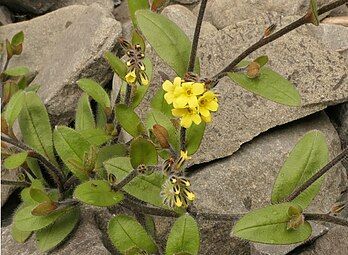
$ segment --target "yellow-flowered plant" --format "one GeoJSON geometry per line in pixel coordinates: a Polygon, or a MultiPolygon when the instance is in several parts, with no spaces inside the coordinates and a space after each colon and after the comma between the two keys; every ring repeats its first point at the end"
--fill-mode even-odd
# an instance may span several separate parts
{"type": "Polygon", "coordinates": [[[180,125],[188,129],[194,122],[197,125],[199,125],[203,119],[204,122],[211,122],[212,119],[211,112],[216,112],[218,109],[218,101],[217,97],[215,93],[211,91],[206,89],[205,84],[201,82],[184,81],[180,77],[176,77],[173,82],[167,80],[163,83],[162,87],[166,92],[164,96],[165,99],[168,104],[172,104],[173,106],[172,112],[173,116],[180,118],[180,125]]]}

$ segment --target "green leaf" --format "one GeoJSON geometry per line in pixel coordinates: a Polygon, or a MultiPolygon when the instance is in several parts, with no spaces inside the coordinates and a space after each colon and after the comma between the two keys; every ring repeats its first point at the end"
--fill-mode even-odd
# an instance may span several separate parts
{"type": "MultiPolygon", "coordinates": [[[[137,176],[131,181],[123,187],[123,190],[135,197],[141,200],[157,206],[163,206],[162,197],[161,199],[160,193],[162,186],[164,182],[165,178],[161,172],[155,172],[149,175],[141,175],[137,176]]],[[[121,180],[127,176],[133,169],[132,164],[131,166],[130,158],[126,157],[116,157],[104,162],[104,166],[108,173],[114,174],[118,180],[121,180]]]]}
{"type": "Polygon", "coordinates": [[[37,202],[40,203],[44,202],[51,201],[51,198],[41,189],[31,187],[29,191],[29,193],[32,199],[37,202]]]}
{"type": "Polygon", "coordinates": [[[262,67],[268,63],[268,59],[269,60],[267,55],[263,55],[258,57],[253,61],[259,64],[260,66],[261,67],[262,67]]]}
{"type": "Polygon", "coordinates": [[[135,15],[136,11],[143,9],[148,9],[150,8],[148,0],[128,0],[128,6],[130,14],[131,19],[133,23],[133,26],[136,27],[137,25],[137,20],[135,15]]]}
{"type": "Polygon", "coordinates": [[[16,46],[24,42],[24,35],[23,31],[21,31],[19,32],[13,36],[11,41],[11,45],[16,46]]]}
{"type": "Polygon", "coordinates": [[[3,73],[9,76],[13,76],[15,77],[19,76],[23,76],[29,73],[29,69],[27,67],[23,66],[16,66],[18,67],[14,67],[6,69],[3,73]]]}
{"type": "Polygon", "coordinates": [[[77,107],[75,119],[75,128],[78,132],[79,131],[87,129],[95,128],[94,116],[91,108],[88,95],[84,93],[79,100],[77,107]]]}
{"type": "Polygon", "coordinates": [[[74,192],[74,197],[83,202],[91,205],[103,207],[111,206],[116,204],[123,200],[123,194],[119,192],[113,192],[110,185],[108,182],[101,180],[91,180],[77,186],[74,192]]]}
{"type": "Polygon", "coordinates": [[[80,135],[91,144],[97,146],[99,146],[109,141],[112,137],[113,136],[108,135],[104,130],[96,128],[92,128],[90,129],[86,129],[79,132],[80,135]]]}
{"type": "Polygon", "coordinates": [[[119,157],[126,156],[127,152],[127,151],[126,147],[122,144],[113,144],[115,145],[110,145],[102,147],[99,151],[97,155],[97,157],[95,167],[96,172],[105,179],[107,176],[103,165],[104,161],[115,157],[119,157]]]}
{"type": "Polygon", "coordinates": [[[47,111],[44,105],[39,97],[36,93],[32,92],[26,92],[23,101],[23,106],[18,119],[21,132],[24,142],[31,147],[51,161],[54,165],[58,166],[55,157],[53,150],[52,133],[51,127],[47,111]]]}
{"type": "MultiPolygon", "coordinates": [[[[267,67],[262,67],[260,70],[260,75],[256,78],[248,78],[245,73],[233,73],[231,72],[227,74],[232,80],[240,86],[249,91],[253,93],[261,96],[269,100],[282,104],[290,106],[301,106],[301,99],[300,95],[295,86],[282,76],[274,71],[267,67]]],[[[243,61],[241,65],[242,65],[249,62],[243,61]]]]}
{"type": "Polygon", "coordinates": [[[168,104],[164,98],[164,94],[166,93],[161,87],[156,93],[152,99],[151,104],[151,108],[155,110],[157,110],[161,112],[165,115],[171,118],[173,117],[172,112],[171,114],[172,106],[168,104]]]}
{"type": "Polygon", "coordinates": [[[135,137],[141,134],[141,130],[142,124],[140,119],[133,109],[123,104],[116,105],[115,112],[117,120],[120,124],[124,130],[132,136],[135,137]]]}
{"type": "Polygon", "coordinates": [[[311,234],[312,231],[311,226],[307,221],[296,229],[287,229],[287,224],[291,218],[288,214],[289,206],[297,206],[290,203],[282,203],[284,204],[271,205],[248,213],[239,220],[235,225],[232,231],[232,234],[238,237],[255,242],[271,244],[290,244],[305,241],[311,234]]]}
{"type": "MultiPolygon", "coordinates": [[[[134,109],[135,108],[140,104],[144,97],[147,91],[148,91],[149,85],[147,86],[145,86],[141,85],[143,86],[138,86],[135,92],[131,102],[130,107],[134,109]]],[[[149,81],[151,81],[153,73],[153,67],[151,62],[149,58],[145,58],[143,62],[146,68],[146,70],[145,71],[148,77],[149,81]]]]}
{"type": "Polygon", "coordinates": [[[125,80],[125,77],[127,73],[127,67],[125,63],[119,58],[112,53],[110,52],[106,52],[104,56],[115,73],[123,80],[125,80]]]}
{"type": "Polygon", "coordinates": [[[39,250],[43,252],[50,250],[56,246],[64,240],[72,231],[77,223],[79,219],[79,211],[77,208],[73,208],[61,216],[52,224],[47,227],[36,232],[37,241],[39,250]]]}
{"type": "Polygon", "coordinates": [[[26,162],[26,163],[31,171],[32,171],[36,178],[39,179],[43,180],[43,178],[40,166],[37,159],[29,157],[27,157],[26,162]]]}
{"type": "Polygon", "coordinates": [[[196,222],[189,214],[185,214],[177,219],[172,228],[168,237],[166,249],[166,255],[179,254],[190,254],[194,255],[198,254],[200,241],[199,234],[199,230],[196,222]]]}
{"type": "Polygon", "coordinates": [[[131,163],[134,168],[137,168],[140,164],[149,165],[156,165],[158,160],[158,157],[156,149],[153,143],[146,139],[140,137],[135,139],[131,142],[130,149],[130,151],[131,163]]]}
{"type": "Polygon", "coordinates": [[[205,122],[203,122],[198,125],[191,125],[191,127],[187,129],[186,136],[187,134],[186,143],[186,148],[188,152],[188,155],[192,155],[199,149],[201,142],[203,138],[206,125],[205,122]]]}
{"type": "Polygon", "coordinates": [[[142,226],[133,218],[129,216],[125,215],[118,215],[113,218],[109,222],[107,231],[110,239],[117,249],[123,254],[139,254],[137,252],[145,251],[149,254],[154,254],[158,251],[156,245],[153,240],[148,234],[142,226]],[[135,251],[134,253],[128,253],[131,249],[135,251]]]}
{"type": "Polygon", "coordinates": [[[21,243],[25,243],[27,239],[31,236],[32,232],[33,231],[22,231],[17,228],[15,224],[12,224],[11,231],[11,235],[16,242],[21,243]]]}
{"type": "MultiPolygon", "coordinates": [[[[278,203],[282,201],[292,193],[297,188],[307,181],[312,176],[324,166],[328,161],[328,148],[325,137],[320,131],[310,131],[303,136],[290,153],[279,173],[274,185],[272,193],[272,203],[278,203]]],[[[306,208],[318,193],[320,191],[320,187],[324,179],[320,178],[297,197],[292,202],[299,204],[303,209],[306,208]]]]}
{"type": "Polygon", "coordinates": [[[134,28],[133,27],[131,39],[132,43],[132,45],[138,45],[136,44],[140,45],[141,48],[143,52],[145,51],[145,47],[146,47],[145,43],[144,38],[141,34],[138,29],[134,28]]]}
{"type": "Polygon", "coordinates": [[[310,5],[311,15],[312,13],[311,18],[312,25],[313,24],[317,26],[319,26],[320,22],[319,20],[318,13],[317,0],[310,0],[310,5]]]}
{"type": "Polygon", "coordinates": [[[38,205],[36,204],[32,205],[26,206],[17,211],[14,217],[14,222],[17,228],[22,231],[33,231],[41,229],[53,223],[57,218],[63,214],[64,214],[64,211],[56,211],[46,216],[35,216],[31,214],[32,210],[38,205]]]}
{"type": "MultiPolygon", "coordinates": [[[[138,10],[136,16],[139,27],[147,40],[162,59],[170,66],[171,66],[180,77],[184,77],[188,67],[191,49],[191,42],[185,33],[172,21],[162,15],[154,13],[149,10],[138,10]]],[[[195,72],[199,74],[199,62],[196,60],[195,72]]]]}
{"type": "Polygon", "coordinates": [[[82,78],[84,79],[80,79],[77,83],[80,88],[86,93],[90,96],[105,109],[105,108],[109,108],[111,104],[110,105],[110,100],[108,95],[105,90],[101,87],[101,85],[94,81],[90,79],[88,79],[82,78]]]}
{"type": "Polygon", "coordinates": [[[30,189],[32,188],[41,189],[39,190],[44,190],[44,186],[40,180],[36,179],[34,180],[33,180],[30,187],[26,188],[24,188],[21,192],[21,198],[24,204],[27,205],[36,205],[38,204],[35,200],[34,201],[30,195],[30,189]]]}
{"type": "Polygon", "coordinates": [[[179,134],[168,117],[158,110],[152,109],[149,113],[146,124],[146,128],[147,130],[152,129],[153,125],[158,124],[162,126],[168,131],[169,137],[169,141],[175,150],[179,150],[180,146],[179,138],[179,134]]]}
{"type": "Polygon", "coordinates": [[[9,169],[13,169],[17,168],[23,164],[26,160],[28,155],[28,153],[24,151],[16,154],[13,154],[4,160],[4,168],[9,169]]]}
{"type": "Polygon", "coordinates": [[[98,128],[104,129],[107,122],[107,118],[105,113],[101,105],[99,104],[97,104],[96,122],[97,129],[98,128]]]}
{"type": "Polygon", "coordinates": [[[4,116],[10,128],[11,126],[11,129],[15,121],[19,115],[23,106],[23,101],[25,94],[24,92],[20,90],[12,96],[10,100],[6,106],[5,113],[4,111],[4,116]]]}
{"type": "Polygon", "coordinates": [[[85,152],[89,151],[91,144],[85,139],[76,131],[70,128],[63,126],[57,126],[54,131],[53,137],[56,150],[58,154],[62,160],[74,175],[75,175],[81,180],[87,180],[88,176],[86,172],[81,171],[72,161],[77,162],[83,165],[83,160],[85,152]]]}

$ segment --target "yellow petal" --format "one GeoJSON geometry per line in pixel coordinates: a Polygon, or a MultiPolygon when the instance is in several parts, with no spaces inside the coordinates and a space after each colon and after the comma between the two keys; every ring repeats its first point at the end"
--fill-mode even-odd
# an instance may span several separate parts
{"type": "Polygon", "coordinates": [[[170,92],[168,91],[173,91],[174,89],[174,85],[168,80],[167,80],[163,83],[162,87],[165,91],[170,92]]]}
{"type": "Polygon", "coordinates": [[[181,120],[180,125],[186,128],[188,128],[192,125],[192,121],[191,116],[187,115],[186,115],[182,117],[181,120]]]}
{"type": "Polygon", "coordinates": [[[213,120],[212,119],[211,113],[208,117],[202,116],[201,117],[204,122],[209,123],[213,120]]]}
{"type": "Polygon", "coordinates": [[[181,85],[181,81],[182,81],[180,77],[176,77],[174,80],[174,86],[176,87],[181,85]]]}
{"type": "Polygon", "coordinates": [[[196,114],[192,116],[192,119],[195,124],[198,125],[201,123],[201,117],[197,114],[196,114]]]}
{"type": "Polygon", "coordinates": [[[215,101],[210,101],[207,105],[206,107],[211,111],[217,111],[218,109],[218,103],[215,101]]]}
{"type": "Polygon", "coordinates": [[[183,108],[174,108],[176,109],[172,109],[172,115],[176,117],[181,117],[186,114],[187,114],[187,110],[183,108]]]}
{"type": "Polygon", "coordinates": [[[186,106],[187,102],[187,97],[183,96],[179,96],[179,97],[174,98],[173,103],[174,108],[182,108],[186,106]]]}
{"type": "Polygon", "coordinates": [[[204,93],[205,88],[204,83],[194,83],[192,86],[192,91],[194,95],[199,95],[204,93]]]}
{"type": "Polygon", "coordinates": [[[199,110],[200,114],[205,117],[209,117],[210,115],[210,113],[208,109],[204,107],[200,107],[199,110]]]}
{"type": "Polygon", "coordinates": [[[187,101],[189,105],[190,108],[193,108],[198,106],[198,101],[196,96],[191,96],[186,99],[188,99],[187,101]]]}
{"type": "Polygon", "coordinates": [[[173,103],[174,95],[171,93],[166,93],[164,96],[164,98],[168,104],[169,104],[173,103]]]}

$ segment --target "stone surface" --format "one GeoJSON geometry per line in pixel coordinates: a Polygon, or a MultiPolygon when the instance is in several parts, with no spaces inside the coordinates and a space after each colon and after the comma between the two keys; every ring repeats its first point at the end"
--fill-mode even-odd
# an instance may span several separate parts
{"type": "Polygon", "coordinates": [[[319,238],[307,249],[299,254],[302,255],[346,255],[348,250],[348,228],[346,227],[341,226],[337,226],[333,228],[332,228],[328,233],[319,238]]]}
{"type": "Polygon", "coordinates": [[[2,25],[6,25],[12,23],[11,14],[7,7],[3,6],[0,6],[0,26],[2,25]]]}
{"type": "MultiPolygon", "coordinates": [[[[66,242],[62,244],[56,249],[49,254],[56,255],[66,255],[64,254],[79,255],[83,254],[86,255],[94,255],[98,254],[103,255],[110,254],[103,244],[101,240],[101,233],[96,224],[95,217],[95,212],[92,210],[88,211],[84,211],[82,215],[81,220],[77,229],[71,234],[71,238],[66,242]]],[[[1,249],[1,253],[5,255],[39,255],[43,253],[37,251],[37,247],[34,235],[24,244],[20,244],[16,242],[12,239],[11,232],[11,225],[1,229],[2,242],[1,249]]]]}
{"type": "Polygon", "coordinates": [[[193,4],[201,1],[199,0],[175,0],[175,2],[182,4],[193,4]]]}
{"type": "Polygon", "coordinates": [[[0,38],[9,38],[18,31],[23,30],[25,35],[24,49],[22,55],[14,57],[10,64],[11,66],[22,65],[28,66],[32,71],[39,71],[33,83],[42,85],[38,93],[46,105],[54,123],[67,121],[71,119],[73,115],[75,106],[81,92],[76,84],[77,80],[83,77],[92,78],[104,83],[110,79],[112,74],[109,70],[109,67],[103,57],[105,51],[114,49],[116,38],[121,35],[121,26],[119,22],[114,19],[110,13],[96,4],[89,6],[72,6],[66,7],[29,21],[4,26],[0,27],[0,38]]]}
{"type": "MultiPolygon", "coordinates": [[[[270,57],[269,65],[271,68],[290,80],[298,89],[302,98],[302,107],[290,107],[271,102],[242,89],[227,78],[222,79],[214,89],[219,95],[220,110],[214,115],[212,123],[208,125],[200,150],[194,157],[192,163],[196,164],[227,156],[238,150],[241,144],[245,143],[261,133],[273,127],[301,118],[324,108],[328,105],[346,101],[348,97],[347,74],[347,68],[343,58],[338,53],[328,50],[312,36],[308,34],[308,28],[301,28],[289,35],[256,51],[251,58],[266,54],[270,57]]],[[[198,53],[201,63],[201,69],[202,77],[209,77],[217,73],[249,45],[258,40],[270,16],[263,16],[256,19],[247,20],[219,31],[210,30],[209,34],[202,36],[199,44],[198,53]]],[[[150,48],[147,53],[154,62],[154,81],[150,91],[155,91],[160,87],[162,82],[161,73],[167,73],[171,79],[175,74],[150,48]]],[[[182,14],[182,19],[172,19],[191,36],[193,32],[193,27],[190,33],[186,28],[191,19],[185,20],[186,16],[182,14]]],[[[150,92],[140,110],[146,112],[148,102],[154,93],[150,92]]],[[[286,17],[282,22],[286,23],[298,17],[286,17]]],[[[168,6],[163,13],[172,13],[167,11],[168,6]]]]}
{"type": "Polygon", "coordinates": [[[57,2],[54,0],[2,0],[1,3],[9,7],[12,11],[29,12],[35,14],[41,14],[46,12],[53,6],[54,2],[57,2]]]}
{"type": "MultiPolygon", "coordinates": [[[[5,185],[1,185],[1,207],[4,205],[8,198],[10,196],[14,189],[13,186],[5,185]]],[[[10,180],[17,180],[17,173],[19,173],[15,170],[9,170],[2,168],[1,171],[1,179],[10,180]]]]}
{"type": "MultiPolygon", "coordinates": [[[[247,19],[272,12],[278,12],[276,23],[284,16],[295,15],[301,15],[305,13],[308,7],[308,0],[298,0],[294,1],[280,0],[275,1],[271,0],[257,1],[259,0],[248,0],[244,1],[234,0],[210,0],[207,6],[205,19],[210,22],[219,29],[221,29],[225,27],[247,19]]],[[[322,0],[318,2],[318,7],[331,1],[331,0],[322,0]]],[[[198,5],[195,9],[195,13],[198,13],[198,5]]]]}
{"type": "Polygon", "coordinates": [[[95,3],[99,5],[109,11],[112,12],[114,7],[114,3],[113,0],[71,0],[58,0],[60,1],[56,1],[54,5],[51,8],[51,10],[55,10],[60,8],[72,5],[87,5],[87,6],[92,4],[95,3]]]}
{"type": "MultiPolygon", "coordinates": [[[[247,212],[245,204],[246,199],[251,199],[251,209],[259,208],[270,204],[270,200],[272,188],[277,175],[288,154],[302,136],[307,132],[314,129],[318,129],[325,134],[329,148],[331,158],[340,152],[340,143],[336,132],[326,115],[322,113],[313,115],[301,120],[270,130],[254,139],[249,143],[245,144],[235,153],[232,156],[212,162],[206,165],[197,166],[192,169],[191,176],[192,189],[196,192],[197,198],[195,205],[199,211],[204,211],[220,213],[234,213],[247,212]]],[[[342,165],[339,165],[327,174],[323,185],[321,191],[306,211],[325,213],[329,211],[330,207],[335,201],[339,194],[339,185],[343,177],[346,184],[347,182],[342,165]]],[[[279,246],[276,254],[285,254],[295,246],[279,246]]],[[[270,248],[270,246],[256,245],[257,250],[262,251],[267,254],[270,248]]],[[[232,241],[230,237],[221,235],[220,243],[232,241]]],[[[226,228],[222,225],[219,231],[224,232],[231,230],[231,226],[227,224],[226,228]]],[[[211,245],[211,239],[215,232],[211,232],[207,237],[206,242],[211,245]]],[[[231,250],[225,250],[219,254],[234,254],[232,247],[231,250]]],[[[319,226],[316,234],[323,230],[319,226]]]]}

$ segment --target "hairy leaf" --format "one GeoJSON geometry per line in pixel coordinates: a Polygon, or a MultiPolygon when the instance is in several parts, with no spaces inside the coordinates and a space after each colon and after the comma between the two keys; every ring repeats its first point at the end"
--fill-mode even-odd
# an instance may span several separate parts
{"type": "Polygon", "coordinates": [[[198,125],[191,125],[191,127],[187,129],[187,131],[186,136],[187,134],[186,143],[186,148],[188,152],[189,155],[193,155],[199,148],[200,145],[203,138],[206,125],[205,122],[202,122],[198,125]]]}
{"type": "Polygon", "coordinates": [[[97,128],[93,128],[89,129],[86,129],[79,132],[80,135],[91,144],[97,146],[99,146],[109,141],[112,137],[105,132],[104,130],[97,128]]]}
{"type": "Polygon", "coordinates": [[[80,79],[77,83],[81,89],[85,92],[90,96],[105,109],[105,108],[110,107],[110,100],[108,95],[104,89],[102,88],[100,84],[90,79],[87,79],[83,78],[85,79],[80,79]]]}
{"type": "Polygon", "coordinates": [[[140,164],[149,165],[156,165],[158,160],[157,152],[155,147],[153,143],[146,139],[140,137],[135,139],[131,142],[130,149],[130,151],[131,163],[134,168],[137,168],[140,164]]]}
{"type": "Polygon", "coordinates": [[[10,128],[11,126],[11,129],[15,121],[19,115],[23,106],[23,102],[25,94],[22,90],[20,90],[12,96],[10,100],[6,106],[5,113],[4,111],[4,116],[10,128]]]}
{"type": "Polygon", "coordinates": [[[123,80],[125,80],[125,77],[127,73],[127,67],[125,63],[119,58],[112,53],[110,52],[106,52],[104,56],[115,73],[123,80]]]}
{"type": "Polygon", "coordinates": [[[17,168],[23,164],[26,160],[28,155],[29,154],[25,151],[18,153],[10,156],[4,160],[4,168],[9,169],[13,169],[17,168]]]}
{"type": "Polygon", "coordinates": [[[144,9],[148,9],[150,8],[148,0],[128,0],[128,6],[130,14],[130,16],[134,26],[135,28],[137,25],[137,20],[135,14],[138,10],[144,9]]]}
{"type": "Polygon", "coordinates": [[[23,76],[29,73],[29,69],[27,67],[21,66],[16,66],[18,67],[14,67],[6,69],[3,73],[9,76],[15,76],[13,77],[19,76],[23,76]]]}
{"type": "Polygon", "coordinates": [[[95,128],[95,124],[94,117],[90,104],[88,95],[84,93],[79,100],[77,107],[75,119],[75,128],[78,132],[79,131],[87,129],[95,128]]]}
{"type": "Polygon", "coordinates": [[[25,243],[27,239],[31,236],[32,232],[33,231],[23,231],[18,229],[15,224],[12,224],[11,233],[11,235],[16,242],[21,243],[25,243]]]}
{"type": "Polygon", "coordinates": [[[116,106],[115,111],[117,120],[125,131],[134,137],[135,137],[141,134],[142,124],[140,119],[133,109],[123,104],[120,104],[116,106]]]}

